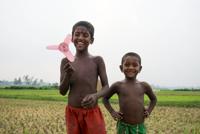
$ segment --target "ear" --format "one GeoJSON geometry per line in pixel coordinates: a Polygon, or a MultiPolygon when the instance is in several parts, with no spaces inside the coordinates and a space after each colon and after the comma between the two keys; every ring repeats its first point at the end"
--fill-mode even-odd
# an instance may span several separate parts
{"type": "Polygon", "coordinates": [[[123,71],[123,66],[121,64],[119,67],[121,71],[122,73],[123,71]]]}
{"type": "Polygon", "coordinates": [[[71,42],[74,43],[73,41],[73,37],[72,35],[71,42]]]}
{"type": "Polygon", "coordinates": [[[90,43],[91,45],[93,43],[94,39],[95,38],[91,38],[90,43]]]}
{"type": "Polygon", "coordinates": [[[141,72],[142,68],[142,66],[140,66],[140,68],[139,72],[141,72]]]}

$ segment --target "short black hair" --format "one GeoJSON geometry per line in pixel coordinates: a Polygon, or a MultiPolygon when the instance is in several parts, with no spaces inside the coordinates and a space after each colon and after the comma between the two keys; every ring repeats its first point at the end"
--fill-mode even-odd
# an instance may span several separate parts
{"type": "Polygon", "coordinates": [[[122,57],[121,64],[122,65],[124,61],[127,56],[134,56],[138,58],[139,60],[140,66],[141,64],[141,57],[139,56],[140,55],[134,52],[129,52],[127,53],[122,57]]]}
{"type": "Polygon", "coordinates": [[[89,32],[92,39],[93,41],[94,37],[94,27],[90,22],[86,21],[80,21],[75,24],[74,25],[72,29],[72,35],[73,35],[75,30],[78,26],[82,26],[86,27],[89,32]]]}

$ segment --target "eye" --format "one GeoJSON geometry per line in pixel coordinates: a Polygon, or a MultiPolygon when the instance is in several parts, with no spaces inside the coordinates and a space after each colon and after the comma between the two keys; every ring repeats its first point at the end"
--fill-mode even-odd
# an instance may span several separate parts
{"type": "Polygon", "coordinates": [[[135,63],[133,63],[134,68],[135,67],[139,66],[139,64],[135,63]]]}
{"type": "Polygon", "coordinates": [[[129,66],[131,65],[128,63],[123,64],[128,67],[129,66]]]}
{"type": "Polygon", "coordinates": [[[74,33],[75,36],[79,36],[81,34],[77,32],[74,33]]]}
{"type": "Polygon", "coordinates": [[[83,33],[85,34],[82,36],[87,37],[90,35],[88,33],[83,33]]]}

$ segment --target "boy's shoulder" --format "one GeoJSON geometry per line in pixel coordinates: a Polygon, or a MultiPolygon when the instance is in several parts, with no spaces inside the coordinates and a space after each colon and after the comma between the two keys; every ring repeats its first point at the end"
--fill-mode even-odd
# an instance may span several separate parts
{"type": "Polygon", "coordinates": [[[145,90],[152,90],[152,89],[149,83],[148,83],[144,81],[140,81],[139,83],[143,86],[145,90]]]}
{"type": "MultiPolygon", "coordinates": [[[[90,55],[90,59],[96,61],[94,62],[99,63],[104,62],[103,58],[100,56],[94,56],[90,55]]],[[[61,63],[65,63],[70,62],[66,57],[62,59],[61,62],[61,63]]]]}
{"type": "Polygon", "coordinates": [[[120,87],[121,85],[125,83],[124,80],[120,80],[122,81],[117,81],[112,84],[111,86],[117,88],[115,87],[120,87]]]}
{"type": "Polygon", "coordinates": [[[151,86],[145,81],[139,81],[140,84],[146,87],[151,86]]]}
{"type": "Polygon", "coordinates": [[[104,63],[104,61],[102,57],[100,56],[91,56],[92,60],[94,60],[94,62],[98,64],[103,63],[104,63]]]}
{"type": "Polygon", "coordinates": [[[104,59],[100,56],[98,55],[96,56],[92,56],[91,54],[91,58],[95,60],[102,60],[104,59]]]}

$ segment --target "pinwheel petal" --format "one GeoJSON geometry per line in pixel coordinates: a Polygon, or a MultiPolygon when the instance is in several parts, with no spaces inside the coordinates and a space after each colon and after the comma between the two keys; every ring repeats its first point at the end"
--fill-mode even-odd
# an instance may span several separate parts
{"type": "Polygon", "coordinates": [[[64,40],[65,43],[69,45],[71,41],[72,36],[69,34],[68,34],[66,38],[64,40]]]}
{"type": "Polygon", "coordinates": [[[74,57],[70,50],[66,51],[68,52],[63,52],[63,53],[71,63],[72,62],[74,61],[74,57]]]}
{"type": "Polygon", "coordinates": [[[55,45],[50,45],[46,47],[47,49],[52,50],[58,50],[59,46],[55,45]]]}

